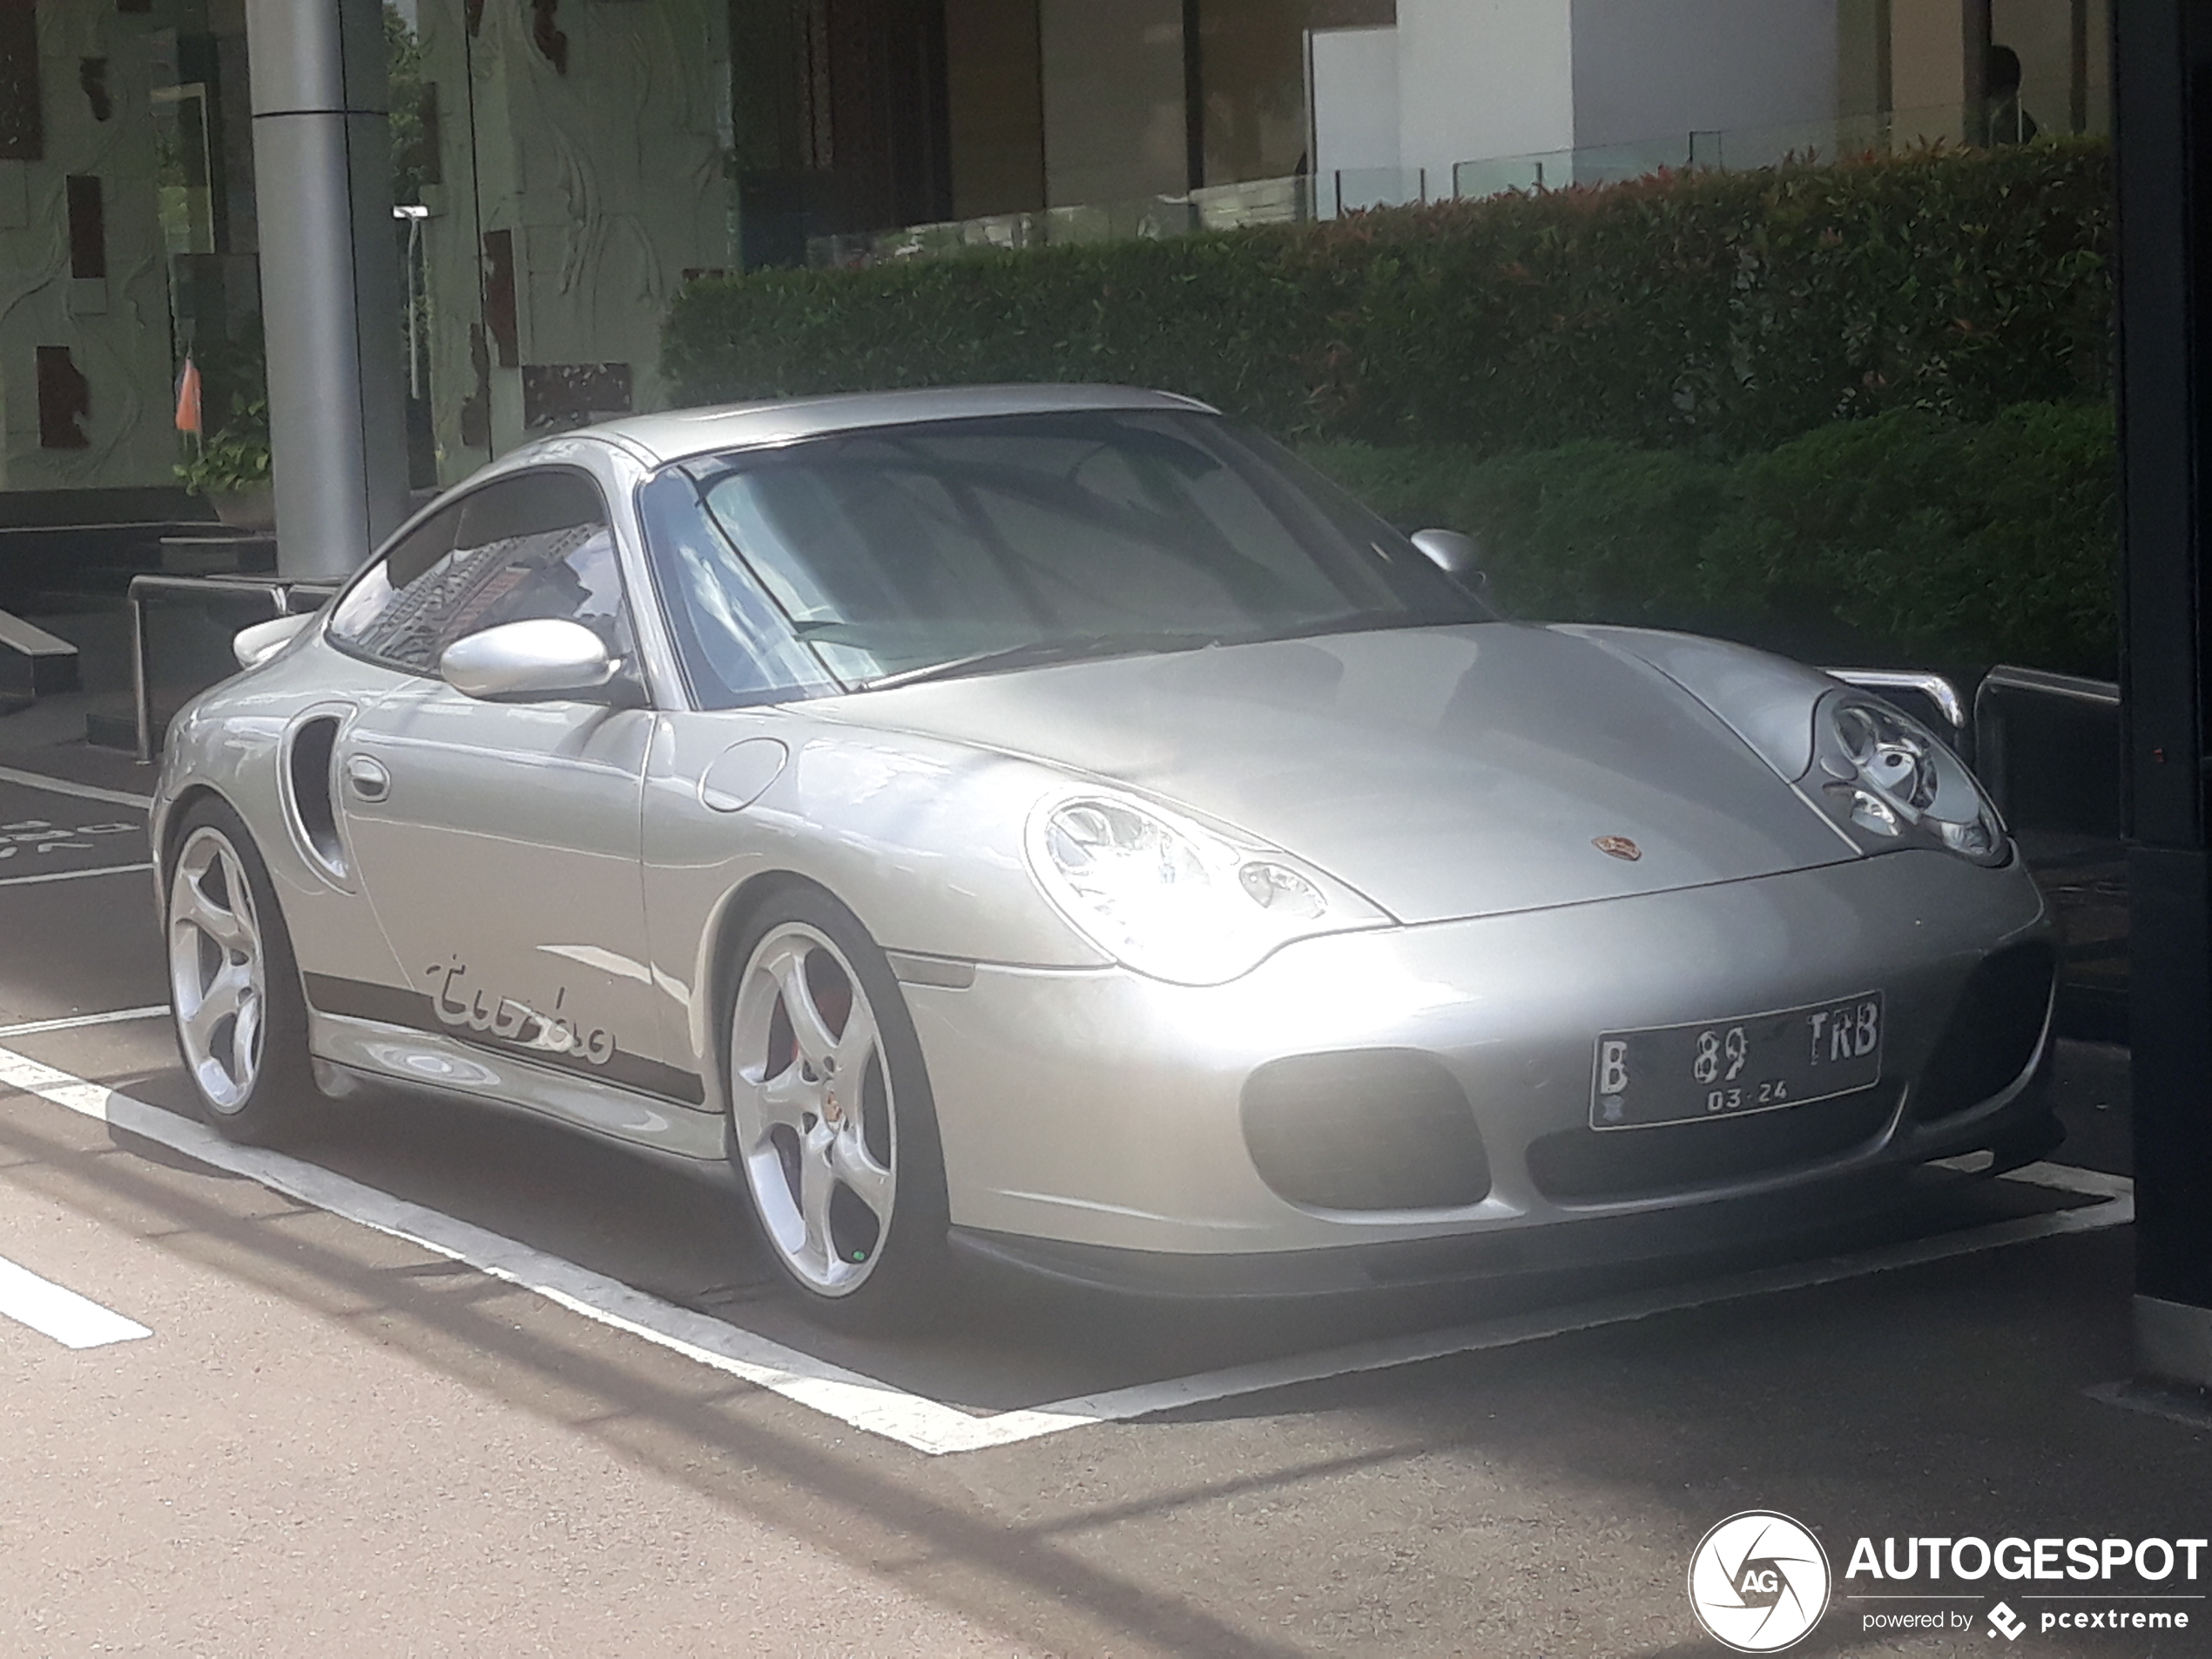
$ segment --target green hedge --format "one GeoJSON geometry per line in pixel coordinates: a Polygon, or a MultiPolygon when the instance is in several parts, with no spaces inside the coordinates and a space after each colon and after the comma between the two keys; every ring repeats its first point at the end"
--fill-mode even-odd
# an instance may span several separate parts
{"type": "Polygon", "coordinates": [[[1194,395],[1284,436],[1453,443],[1489,452],[1597,438],[1726,455],[1761,449],[1833,421],[1911,406],[1985,421],[2010,402],[2102,396],[2109,372],[2110,157],[2097,141],[2061,140],[1986,152],[1939,152],[1750,172],[1665,175],[1622,185],[1374,212],[1329,223],[821,272],[774,272],[696,281],[676,301],[664,334],[664,367],[686,402],[957,382],[1089,380],[1156,386],[1194,395]]]}
{"type": "Polygon", "coordinates": [[[1722,633],[1809,658],[1978,668],[1997,660],[2109,677],[2114,671],[2116,482],[2113,416],[2107,405],[2046,403],[2013,406],[1978,424],[1909,408],[1823,427],[1766,452],[1730,462],[1597,440],[1481,458],[1460,447],[1307,443],[1305,456],[1400,524],[1462,528],[1480,534],[1500,599],[1514,613],[1560,619],[1623,621],[1722,633]]]}

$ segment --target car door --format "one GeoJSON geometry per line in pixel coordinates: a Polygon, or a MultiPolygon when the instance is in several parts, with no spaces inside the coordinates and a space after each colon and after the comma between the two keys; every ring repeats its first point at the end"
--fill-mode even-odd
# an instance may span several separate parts
{"type": "Polygon", "coordinates": [[[409,977],[405,1006],[425,1028],[642,1094],[691,1105],[700,1098],[698,1076],[664,1065],[647,961],[639,860],[642,786],[653,722],[642,697],[489,703],[454,691],[435,672],[445,647],[486,628],[530,617],[563,617],[594,629],[625,668],[617,684],[638,688],[631,614],[604,502],[590,475],[571,468],[543,467],[508,475],[465,496],[363,602],[334,618],[333,643],[384,662],[406,678],[354,721],[341,741],[337,791],[357,869],[372,907],[409,977]]]}

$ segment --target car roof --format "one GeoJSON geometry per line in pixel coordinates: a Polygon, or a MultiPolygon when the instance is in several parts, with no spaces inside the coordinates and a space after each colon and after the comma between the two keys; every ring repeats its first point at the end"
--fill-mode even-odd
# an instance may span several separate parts
{"type": "Polygon", "coordinates": [[[739,403],[624,417],[588,428],[590,434],[622,443],[658,464],[728,449],[782,443],[835,432],[964,418],[1102,409],[1130,409],[1217,413],[1204,403],[1172,394],[1115,386],[1080,384],[1014,384],[848,394],[739,403]]]}

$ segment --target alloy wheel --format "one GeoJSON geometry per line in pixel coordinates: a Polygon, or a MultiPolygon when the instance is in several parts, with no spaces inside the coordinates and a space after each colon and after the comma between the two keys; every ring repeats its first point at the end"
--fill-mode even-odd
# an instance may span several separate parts
{"type": "Polygon", "coordinates": [[[204,826],[193,831],[179,853],[170,890],[168,941],[172,1006],[185,1056],[203,1097],[218,1112],[236,1112],[246,1104],[261,1071],[266,990],[266,954],[240,853],[222,830],[204,826]]]}
{"type": "Polygon", "coordinates": [[[814,1293],[834,1298],[851,1294],[873,1274],[891,1224],[896,1192],[895,1122],[880,1028],[853,964],[825,934],[801,921],[771,927],[752,953],[738,985],[732,1024],[732,1108],[737,1150],[768,1239],[791,1272],[814,1293]]]}

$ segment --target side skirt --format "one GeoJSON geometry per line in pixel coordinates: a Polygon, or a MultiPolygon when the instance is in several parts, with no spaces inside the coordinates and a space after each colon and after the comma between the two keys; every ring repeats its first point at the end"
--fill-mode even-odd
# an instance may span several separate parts
{"type": "Polygon", "coordinates": [[[668,1155],[690,1164],[725,1163],[725,1125],[722,1114],[637,1094],[608,1082],[584,1081],[550,1068],[404,1026],[309,1009],[310,1048],[318,1061],[318,1077],[334,1096],[348,1092],[346,1076],[323,1076],[323,1067],[397,1087],[518,1109],[636,1149],[668,1155]]]}

